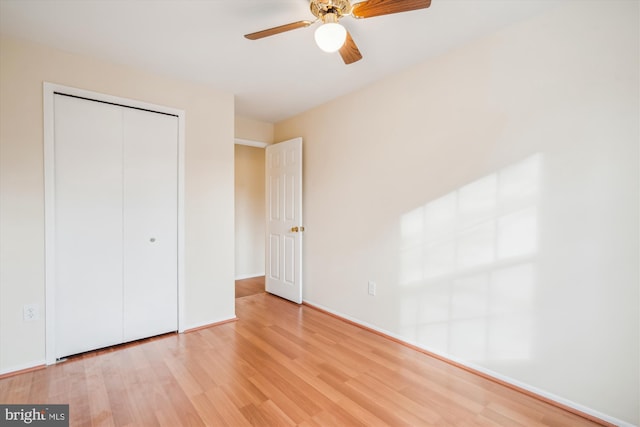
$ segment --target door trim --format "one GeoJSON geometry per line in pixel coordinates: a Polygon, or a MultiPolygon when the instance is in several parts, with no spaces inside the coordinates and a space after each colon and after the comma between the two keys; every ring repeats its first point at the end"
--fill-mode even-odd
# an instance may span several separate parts
{"type": "Polygon", "coordinates": [[[116,104],[128,107],[178,116],[178,192],[177,256],[178,332],[182,333],[185,329],[185,262],[184,258],[185,238],[184,215],[185,195],[184,187],[185,165],[185,122],[186,114],[183,110],[71,87],[52,83],[43,82],[44,160],[45,250],[45,358],[47,365],[56,363],[55,352],[55,240],[55,164],[54,141],[54,94],[57,93],[84,98],[95,101],[116,104]]]}
{"type": "Polygon", "coordinates": [[[234,138],[234,144],[237,145],[241,145],[260,148],[266,148],[266,147],[271,144],[264,142],[238,138],[234,138]]]}

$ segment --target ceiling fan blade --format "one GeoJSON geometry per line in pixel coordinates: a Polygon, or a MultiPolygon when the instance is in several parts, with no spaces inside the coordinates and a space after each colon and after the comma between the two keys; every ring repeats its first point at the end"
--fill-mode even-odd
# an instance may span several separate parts
{"type": "Polygon", "coordinates": [[[355,4],[352,8],[352,15],[357,18],[367,18],[384,15],[420,9],[427,8],[431,5],[431,0],[369,0],[355,4]]]}
{"type": "Polygon", "coordinates": [[[345,64],[350,64],[358,61],[363,58],[357,46],[353,40],[349,32],[347,32],[347,36],[345,42],[339,51],[342,58],[345,64]]]}
{"type": "Polygon", "coordinates": [[[310,21],[304,20],[279,26],[245,35],[244,37],[251,40],[255,40],[274,35],[299,28],[304,28],[314,23],[310,21]]]}

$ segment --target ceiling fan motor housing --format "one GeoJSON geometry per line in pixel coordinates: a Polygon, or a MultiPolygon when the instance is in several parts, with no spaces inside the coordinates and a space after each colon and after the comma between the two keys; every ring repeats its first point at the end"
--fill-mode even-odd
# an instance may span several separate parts
{"type": "Polygon", "coordinates": [[[312,0],[310,3],[310,9],[313,15],[320,19],[324,20],[325,15],[330,14],[335,15],[337,20],[343,16],[350,14],[352,7],[349,0],[312,0]]]}

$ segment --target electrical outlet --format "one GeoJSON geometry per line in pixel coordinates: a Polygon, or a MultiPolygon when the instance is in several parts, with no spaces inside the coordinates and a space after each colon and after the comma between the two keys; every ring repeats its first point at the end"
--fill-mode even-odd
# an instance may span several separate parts
{"type": "Polygon", "coordinates": [[[369,281],[368,284],[368,294],[374,296],[376,295],[376,283],[372,281],[369,281]]]}
{"type": "Polygon", "coordinates": [[[39,313],[39,305],[37,304],[27,304],[23,306],[23,317],[24,321],[32,321],[39,320],[40,316],[39,313]]]}

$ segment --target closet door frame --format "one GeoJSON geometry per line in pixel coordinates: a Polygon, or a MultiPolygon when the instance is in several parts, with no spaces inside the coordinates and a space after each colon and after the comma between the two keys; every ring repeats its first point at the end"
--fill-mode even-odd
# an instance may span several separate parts
{"type": "Polygon", "coordinates": [[[55,312],[56,308],[55,299],[56,292],[55,273],[55,167],[54,136],[54,97],[56,93],[72,96],[139,109],[174,115],[178,117],[178,154],[177,247],[178,327],[178,332],[182,333],[185,329],[184,289],[185,285],[184,252],[184,239],[185,233],[184,222],[185,128],[185,111],[173,108],[57,84],[44,81],[43,86],[44,151],[45,240],[45,356],[47,366],[56,363],[55,348],[55,312]]]}

